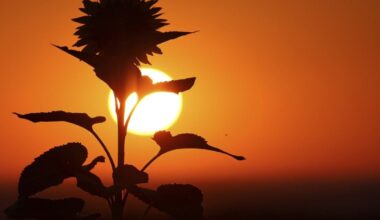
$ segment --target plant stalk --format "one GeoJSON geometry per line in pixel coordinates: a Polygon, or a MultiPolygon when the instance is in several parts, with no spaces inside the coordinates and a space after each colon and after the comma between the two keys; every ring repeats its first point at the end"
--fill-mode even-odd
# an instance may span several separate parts
{"type": "Polygon", "coordinates": [[[163,154],[159,153],[155,156],[148,162],[147,163],[141,170],[141,171],[145,171],[158,157],[162,155],[163,154]]]}
{"type": "MultiPolygon", "coordinates": [[[[124,164],[124,158],[125,150],[124,152],[125,141],[126,131],[124,123],[125,101],[123,100],[122,99],[119,103],[115,95],[115,106],[117,118],[118,136],[118,156],[117,167],[120,168],[125,165],[124,164]]],[[[114,201],[113,202],[111,206],[112,218],[114,220],[122,220],[123,218],[123,212],[124,208],[123,203],[123,195],[121,190],[115,193],[114,201]]],[[[114,185],[118,185],[118,179],[114,178],[114,185]]]]}
{"type": "MultiPolygon", "coordinates": [[[[129,123],[140,101],[138,99],[135,105],[134,105],[129,114],[125,123],[125,126],[126,134],[127,136],[128,126],[129,128],[129,123]]],[[[124,198],[122,198],[122,202],[123,206],[124,206],[127,200],[129,194],[128,191],[127,191],[124,196],[124,198]]]]}
{"type": "Polygon", "coordinates": [[[122,167],[124,164],[125,148],[124,150],[125,143],[126,131],[126,127],[124,123],[125,106],[125,102],[123,100],[120,104],[120,108],[117,111],[118,130],[118,167],[122,167]]]}
{"type": "Polygon", "coordinates": [[[104,143],[98,135],[94,130],[92,130],[90,131],[92,135],[96,138],[102,147],[106,154],[110,162],[112,169],[113,173],[116,169],[116,167],[111,154],[110,153],[108,149],[104,143]]]}
{"type": "Polygon", "coordinates": [[[114,203],[112,206],[111,210],[112,214],[112,219],[115,220],[122,220],[123,218],[123,212],[124,208],[122,204],[118,203],[114,203]]]}
{"type": "MultiPolygon", "coordinates": [[[[128,126],[132,116],[139,102],[139,101],[134,105],[125,121],[125,99],[119,102],[115,96],[115,102],[117,119],[118,133],[118,161],[117,167],[120,168],[124,166],[125,162],[125,141],[127,133],[128,126]]],[[[112,216],[113,220],[121,220],[123,217],[123,212],[126,201],[128,196],[128,192],[125,192],[123,196],[123,190],[121,190],[115,193],[115,199],[111,207],[112,216]]],[[[114,179],[114,184],[116,185],[118,184],[117,179],[114,179]]]]}

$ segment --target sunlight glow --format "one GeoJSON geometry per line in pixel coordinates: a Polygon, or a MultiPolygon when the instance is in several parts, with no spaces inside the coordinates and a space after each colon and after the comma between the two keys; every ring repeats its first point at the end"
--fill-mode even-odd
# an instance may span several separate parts
{"type": "MultiPolygon", "coordinates": [[[[156,131],[168,129],[178,118],[182,109],[182,96],[177,94],[165,92],[155,92],[142,99],[130,121],[128,132],[139,135],[153,135],[156,131]]],[[[141,68],[142,75],[150,77],[154,83],[172,80],[171,77],[161,71],[150,68],[141,68]]],[[[127,117],[137,101],[137,94],[133,93],[127,99],[126,104],[125,119],[127,117]]],[[[112,90],[109,95],[109,109],[112,117],[116,122],[115,102],[112,90]]]]}

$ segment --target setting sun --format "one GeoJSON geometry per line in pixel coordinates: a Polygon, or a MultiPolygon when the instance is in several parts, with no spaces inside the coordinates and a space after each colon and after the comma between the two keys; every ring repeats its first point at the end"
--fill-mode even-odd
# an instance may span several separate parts
{"type": "MultiPolygon", "coordinates": [[[[128,131],[134,134],[141,135],[151,135],[160,130],[164,130],[170,127],[178,118],[182,108],[182,96],[178,94],[166,92],[155,92],[143,98],[137,107],[131,119],[128,131]]],[[[172,78],[163,72],[152,68],[141,68],[142,75],[150,77],[154,83],[173,80],[172,78]]],[[[135,93],[129,96],[126,102],[126,110],[125,114],[127,117],[137,100],[137,94],[135,93]]],[[[115,103],[113,94],[111,90],[108,101],[110,113],[115,122],[116,120],[115,103]]]]}

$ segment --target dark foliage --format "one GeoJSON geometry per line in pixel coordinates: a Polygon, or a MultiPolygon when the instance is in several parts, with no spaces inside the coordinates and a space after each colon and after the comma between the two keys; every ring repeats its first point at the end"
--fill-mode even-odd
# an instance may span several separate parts
{"type": "Polygon", "coordinates": [[[82,210],[84,206],[84,202],[82,199],[74,198],[69,198],[61,200],[53,200],[37,198],[20,199],[14,204],[5,210],[5,214],[12,219],[28,219],[47,220],[51,220],[55,219],[60,220],[74,220],[79,219],[77,214],[82,210]]]}
{"type": "Polygon", "coordinates": [[[93,125],[99,123],[105,122],[107,118],[100,116],[92,118],[90,117],[85,113],[73,113],[61,111],[52,111],[54,112],[39,113],[35,113],[23,114],[15,113],[19,118],[26,119],[33,122],[59,122],[59,121],[71,123],[79,126],[91,131],[93,130],[93,125]]]}
{"type": "Polygon", "coordinates": [[[46,152],[34,160],[34,162],[25,168],[20,176],[19,185],[19,197],[24,198],[34,194],[52,186],[61,184],[66,178],[73,177],[81,170],[81,167],[87,157],[87,149],[79,143],[71,143],[54,148],[46,152]]]}
{"type": "Polygon", "coordinates": [[[64,46],[52,45],[63,51],[77,58],[81,61],[83,61],[91,66],[95,68],[99,61],[100,61],[99,57],[93,54],[81,51],[78,51],[70,49],[66,46],[64,46]]]}
{"type": "Polygon", "coordinates": [[[103,184],[100,178],[94,174],[90,172],[99,162],[101,163],[105,162],[105,158],[102,156],[97,156],[91,163],[84,166],[82,166],[80,171],[76,173],[77,185],[80,188],[84,191],[89,193],[95,196],[98,196],[103,198],[107,198],[111,196],[111,192],[109,188],[103,185],[103,184]]]}
{"type": "Polygon", "coordinates": [[[181,134],[174,136],[168,131],[160,131],[154,134],[153,140],[160,146],[159,154],[161,155],[168,152],[179,149],[200,149],[213,151],[225,154],[230,156],[238,160],[245,160],[244,156],[239,156],[231,154],[220,149],[209,145],[205,139],[197,135],[193,134],[181,134]]]}
{"type": "Polygon", "coordinates": [[[98,163],[104,163],[105,161],[105,160],[104,156],[99,156],[97,157],[89,164],[82,166],[82,169],[85,171],[89,171],[93,169],[98,163]]]}
{"type": "Polygon", "coordinates": [[[194,77],[185,79],[168,81],[166,82],[162,82],[153,84],[153,82],[150,78],[146,76],[142,76],[141,81],[140,79],[139,84],[137,92],[140,97],[142,97],[150,93],[157,92],[168,92],[177,93],[184,92],[192,88],[195,82],[196,78],[194,77]]]}
{"type": "Polygon", "coordinates": [[[194,186],[190,185],[177,184],[161,185],[156,191],[153,190],[135,187],[130,189],[130,191],[133,195],[149,205],[178,219],[183,220],[199,220],[203,219],[203,210],[202,206],[203,196],[200,190],[194,186]]]}
{"type": "Polygon", "coordinates": [[[130,62],[122,62],[126,58],[110,57],[100,57],[96,55],[85,52],[78,51],[70,49],[67,47],[55,46],[65,52],[94,67],[94,71],[97,77],[107,84],[113,91],[119,99],[125,99],[128,95],[136,90],[138,85],[138,82],[141,77],[141,73],[138,67],[134,64],[130,62]]]}
{"type": "Polygon", "coordinates": [[[149,178],[148,179],[148,174],[139,170],[135,167],[131,165],[125,165],[117,168],[113,175],[116,180],[120,188],[125,188],[128,186],[134,185],[142,183],[147,183],[149,178]]]}
{"type": "MultiPolygon", "coordinates": [[[[140,97],[142,97],[150,93],[157,92],[170,92],[177,93],[184,92],[192,88],[195,82],[196,78],[194,77],[190,78],[157,83],[154,84],[150,78],[146,76],[142,76],[140,71],[136,66],[132,65],[128,67],[128,74],[120,74],[116,76],[112,74],[104,74],[107,70],[108,66],[100,66],[106,64],[100,61],[98,57],[88,53],[75,51],[65,47],[55,46],[58,48],[87,63],[92,66],[99,64],[95,67],[95,71],[98,77],[102,80],[117,94],[129,94],[136,90],[140,97]]],[[[121,64],[110,64],[115,71],[118,71],[114,68],[121,69],[116,66],[121,64]]],[[[123,95],[118,95],[119,97],[123,95]]]]}
{"type": "Polygon", "coordinates": [[[111,196],[111,192],[108,188],[104,186],[100,178],[94,174],[88,171],[80,171],[76,176],[77,182],[77,186],[82,189],[82,190],[95,196],[98,196],[103,198],[107,198],[111,196]]]}
{"type": "Polygon", "coordinates": [[[93,220],[97,219],[101,217],[101,214],[97,213],[93,214],[86,216],[80,218],[80,220],[93,220]]]}

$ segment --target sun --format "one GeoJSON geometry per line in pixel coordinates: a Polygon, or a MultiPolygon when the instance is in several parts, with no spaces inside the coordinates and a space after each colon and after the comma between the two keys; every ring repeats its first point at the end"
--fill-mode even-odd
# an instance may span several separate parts
{"type": "MultiPolygon", "coordinates": [[[[138,135],[151,135],[158,131],[167,129],[175,123],[181,113],[182,107],[182,95],[166,92],[155,92],[143,98],[138,106],[137,106],[129,124],[128,132],[138,135]]],[[[142,74],[151,78],[154,83],[173,80],[170,76],[160,70],[149,68],[140,68],[142,74]]],[[[137,101],[137,94],[133,92],[126,101],[126,110],[125,114],[126,118],[137,101]]],[[[111,90],[108,101],[110,114],[116,123],[115,102],[113,92],[111,90]]]]}

